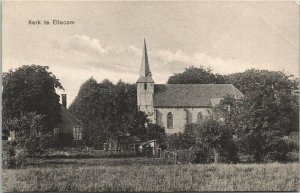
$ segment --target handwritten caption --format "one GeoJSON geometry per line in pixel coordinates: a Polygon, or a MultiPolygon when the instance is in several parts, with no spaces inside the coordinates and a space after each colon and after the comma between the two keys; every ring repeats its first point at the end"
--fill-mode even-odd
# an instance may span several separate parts
{"type": "Polygon", "coordinates": [[[56,26],[63,25],[74,25],[75,23],[75,21],[69,20],[57,20],[53,19],[55,20],[28,20],[28,24],[33,26],[42,25],[58,25],[56,26]]]}

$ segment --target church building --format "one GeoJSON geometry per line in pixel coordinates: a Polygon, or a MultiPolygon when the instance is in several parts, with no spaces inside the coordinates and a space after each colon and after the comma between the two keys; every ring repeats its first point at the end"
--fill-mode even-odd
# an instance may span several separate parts
{"type": "Polygon", "coordinates": [[[151,74],[147,51],[145,40],[144,43],[140,75],[137,81],[137,103],[138,107],[141,111],[145,112],[151,122],[158,124],[166,129],[166,133],[170,134],[174,133],[183,132],[185,125],[199,122],[208,115],[210,108],[218,104],[225,96],[229,95],[237,99],[241,99],[243,95],[234,85],[230,84],[155,84],[151,74]]]}

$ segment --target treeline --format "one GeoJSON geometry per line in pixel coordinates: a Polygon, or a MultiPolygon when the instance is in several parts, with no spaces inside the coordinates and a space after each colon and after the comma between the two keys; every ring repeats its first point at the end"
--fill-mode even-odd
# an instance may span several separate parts
{"type": "Polygon", "coordinates": [[[253,161],[258,162],[267,160],[286,161],[290,160],[290,153],[298,147],[297,143],[288,137],[290,133],[299,129],[299,80],[283,72],[263,70],[251,69],[241,73],[236,73],[224,76],[213,73],[210,69],[192,67],[188,67],[183,73],[176,74],[168,79],[168,83],[173,84],[202,84],[219,83],[232,84],[240,90],[246,96],[241,100],[234,100],[229,96],[222,100],[221,104],[213,109],[211,115],[203,123],[190,125],[187,126],[184,133],[173,136],[172,145],[174,149],[184,149],[191,148],[198,152],[198,162],[208,162],[209,154],[214,154],[214,161],[217,162],[222,153],[227,160],[235,162],[239,160],[238,154],[248,155],[248,161],[253,161]],[[207,77],[204,81],[201,77],[207,77]]]}
{"type": "MultiPolygon", "coordinates": [[[[221,84],[225,83],[232,84],[240,90],[246,96],[241,100],[237,101],[226,98],[217,109],[212,109],[212,117],[220,116],[224,121],[219,123],[215,118],[208,119],[199,125],[188,125],[184,134],[178,134],[175,139],[170,141],[166,138],[164,129],[157,125],[150,124],[144,113],[137,110],[136,85],[119,81],[116,85],[106,79],[99,83],[92,78],[83,83],[77,96],[70,107],[70,111],[84,123],[86,144],[90,146],[100,146],[105,139],[126,134],[138,137],[143,140],[159,138],[161,144],[164,148],[193,149],[200,155],[206,152],[214,155],[214,159],[218,160],[225,153],[232,160],[237,160],[236,154],[241,153],[248,156],[255,161],[261,161],[266,158],[274,160],[287,160],[288,154],[291,150],[290,145],[290,140],[287,136],[293,131],[298,131],[299,123],[299,83],[298,79],[283,72],[251,69],[244,72],[227,75],[214,74],[212,70],[201,66],[198,68],[191,66],[181,73],[175,74],[169,78],[168,84],[221,84]]],[[[42,153],[45,148],[49,147],[53,133],[53,127],[60,122],[60,109],[59,98],[54,89],[64,89],[59,81],[47,66],[30,65],[21,67],[3,74],[3,123],[2,132],[7,135],[11,130],[16,136],[13,146],[24,150],[27,155],[34,156],[42,153]]],[[[206,156],[198,156],[201,159],[206,156]]]]}
{"type": "Polygon", "coordinates": [[[108,80],[104,80],[98,84],[95,79],[91,78],[82,84],[78,94],[74,101],[71,105],[69,109],[76,117],[83,121],[85,125],[85,130],[84,137],[88,146],[101,147],[106,140],[110,138],[127,135],[138,137],[142,140],[161,138],[165,133],[164,129],[157,125],[150,124],[145,114],[137,109],[137,104],[136,85],[125,83],[120,80],[117,84],[114,84],[108,80]]]}
{"type": "Polygon", "coordinates": [[[299,125],[299,79],[280,71],[274,71],[251,69],[247,70],[244,72],[227,75],[214,74],[211,69],[200,66],[199,68],[192,66],[181,73],[175,74],[168,79],[167,83],[170,84],[232,84],[242,92],[245,96],[244,101],[251,109],[253,119],[259,122],[265,121],[264,122],[269,125],[273,123],[288,133],[292,131],[298,131],[299,125]]]}

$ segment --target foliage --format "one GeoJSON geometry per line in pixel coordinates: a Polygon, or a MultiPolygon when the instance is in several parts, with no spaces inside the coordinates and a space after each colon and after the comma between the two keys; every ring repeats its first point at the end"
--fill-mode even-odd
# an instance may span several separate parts
{"type": "Polygon", "coordinates": [[[214,74],[210,68],[205,68],[204,66],[200,66],[199,68],[193,66],[189,66],[191,67],[186,68],[184,72],[175,74],[168,79],[167,84],[221,84],[225,83],[225,80],[223,76],[219,74],[214,74]]]}
{"type": "Polygon", "coordinates": [[[272,136],[273,138],[267,140],[269,140],[267,144],[269,146],[265,147],[268,149],[267,157],[269,160],[276,161],[286,162],[291,160],[291,154],[289,153],[293,152],[291,151],[298,148],[298,144],[293,143],[293,142],[289,137],[285,136],[284,137],[276,136],[277,137],[272,136]]]}
{"type": "Polygon", "coordinates": [[[78,119],[86,123],[93,119],[96,115],[96,110],[94,110],[95,105],[96,107],[95,100],[95,90],[96,92],[98,86],[96,80],[92,77],[86,81],[82,84],[78,93],[76,97],[70,106],[69,109],[78,119]]]}
{"type": "Polygon", "coordinates": [[[204,148],[209,148],[213,151],[214,157],[214,162],[217,163],[221,161],[221,156],[225,158],[225,161],[228,161],[236,163],[238,161],[236,144],[235,143],[233,139],[233,134],[232,130],[228,127],[226,127],[226,124],[221,120],[212,116],[209,116],[209,117],[205,119],[200,123],[196,125],[195,124],[196,132],[196,142],[197,144],[201,144],[204,148]]]}
{"type": "Polygon", "coordinates": [[[70,111],[84,123],[86,129],[85,134],[87,142],[87,145],[98,146],[104,142],[105,142],[106,138],[127,134],[142,137],[146,131],[145,125],[148,121],[145,114],[137,109],[136,94],[136,85],[127,84],[121,81],[114,85],[110,80],[105,80],[98,84],[92,77],[81,86],[78,95],[70,107],[70,111]]]}
{"type": "Polygon", "coordinates": [[[27,150],[28,149],[22,148],[15,148],[15,157],[14,155],[15,167],[18,168],[24,168],[29,165],[30,161],[31,161],[30,156],[27,150]]]}
{"type": "Polygon", "coordinates": [[[245,103],[254,120],[253,121],[258,123],[260,126],[265,125],[268,127],[273,127],[272,129],[280,130],[288,135],[292,131],[297,131],[299,127],[299,95],[298,97],[299,89],[299,81],[291,75],[282,72],[263,70],[250,69],[242,73],[237,73],[226,76],[226,83],[234,84],[245,96],[245,103]]]}
{"type": "Polygon", "coordinates": [[[211,148],[209,148],[206,144],[202,143],[197,143],[189,149],[192,153],[191,162],[194,163],[212,163],[214,160],[212,153],[211,148]]]}
{"type": "Polygon", "coordinates": [[[43,123],[43,120],[45,116],[39,115],[36,113],[31,112],[29,113],[24,113],[18,118],[13,118],[8,124],[10,131],[12,131],[15,135],[15,141],[14,139],[13,144],[15,147],[15,151],[18,150],[24,150],[28,156],[33,157],[31,156],[36,156],[42,154],[44,150],[48,147],[50,142],[52,138],[52,136],[43,123]]]}
{"type": "Polygon", "coordinates": [[[224,122],[219,119],[212,116],[209,116],[200,123],[196,124],[187,124],[183,133],[175,134],[168,137],[170,149],[182,149],[180,150],[188,149],[192,154],[191,162],[200,163],[210,163],[213,159],[215,163],[222,161],[227,162],[232,162],[236,163],[238,160],[238,151],[236,143],[233,139],[233,133],[231,129],[227,127],[224,122]],[[214,157],[212,158],[212,154],[214,157]]]}
{"type": "Polygon", "coordinates": [[[242,101],[237,101],[230,97],[225,97],[218,106],[216,106],[213,110],[214,117],[223,118],[225,126],[232,129],[236,137],[236,144],[238,144],[239,150],[242,153],[251,156],[253,160],[259,162],[265,159],[269,160],[282,161],[287,161],[289,156],[287,155],[296,147],[286,140],[282,140],[287,138],[285,130],[277,125],[281,125],[280,119],[276,121],[273,119],[269,120],[270,114],[268,114],[270,106],[268,107],[264,107],[265,109],[257,105],[255,101],[250,100],[246,96],[242,101]]]}
{"type": "MultiPolygon", "coordinates": [[[[225,156],[233,157],[237,161],[237,154],[234,152],[240,151],[245,154],[252,156],[255,161],[261,161],[265,158],[271,160],[286,161],[290,152],[292,151],[294,146],[284,140],[284,137],[289,135],[293,131],[297,131],[299,127],[299,80],[283,72],[251,69],[241,73],[235,73],[230,75],[224,76],[226,83],[232,84],[238,88],[245,96],[242,100],[236,100],[228,96],[223,99],[220,105],[213,109],[213,115],[216,120],[221,119],[224,123],[218,123],[220,127],[230,128],[232,133],[235,137],[235,140],[229,140],[233,142],[228,144],[227,149],[233,149],[233,152],[227,152],[225,156]]],[[[209,69],[190,67],[182,73],[173,76],[169,78],[168,83],[177,84],[218,83],[209,69]]],[[[184,133],[171,136],[175,142],[169,143],[177,149],[183,149],[195,146],[196,143],[193,131],[197,125],[191,126],[186,127],[184,133]]],[[[206,141],[210,146],[215,147],[221,141],[211,141],[206,141]]],[[[204,127],[218,128],[216,124],[214,125],[210,122],[205,122],[211,124],[204,127]]],[[[201,151],[205,149],[202,144],[199,148],[201,151]]],[[[208,138],[213,136],[207,135],[208,138]]],[[[209,132],[213,132],[212,128],[209,132]]],[[[220,130],[214,129],[218,132],[220,130]]]]}
{"type": "Polygon", "coordinates": [[[169,149],[188,149],[196,144],[196,140],[195,136],[196,128],[195,129],[196,124],[190,124],[186,125],[183,133],[178,133],[172,134],[167,137],[167,140],[169,145],[169,149]]]}
{"type": "Polygon", "coordinates": [[[4,169],[8,169],[15,168],[15,157],[14,159],[15,153],[13,145],[9,144],[11,143],[9,142],[2,141],[2,166],[4,169]]]}
{"type": "Polygon", "coordinates": [[[157,142],[160,144],[164,144],[166,140],[167,136],[165,132],[165,128],[160,126],[161,125],[155,124],[149,124],[146,129],[146,131],[144,135],[142,136],[143,140],[150,140],[157,139],[157,142]]]}
{"type": "Polygon", "coordinates": [[[55,159],[84,159],[91,158],[89,159],[98,158],[96,159],[103,158],[123,158],[136,157],[136,155],[134,151],[109,151],[99,150],[83,151],[82,148],[79,150],[69,149],[50,151],[42,155],[41,158],[46,159],[50,159],[48,160],[55,159]]]}
{"type": "Polygon", "coordinates": [[[60,111],[59,96],[55,93],[55,89],[63,89],[63,88],[59,81],[55,76],[55,75],[48,71],[49,67],[48,66],[30,65],[25,65],[21,67],[3,74],[3,104],[3,117],[4,129],[8,129],[5,123],[6,123],[15,118],[19,118],[23,113],[30,112],[35,112],[41,115],[45,115],[45,125],[49,130],[53,128],[60,120],[60,111]]]}
{"type": "Polygon", "coordinates": [[[167,149],[172,150],[177,149],[181,149],[181,138],[179,136],[182,134],[180,133],[176,133],[168,135],[166,140],[167,142],[167,149]]]}

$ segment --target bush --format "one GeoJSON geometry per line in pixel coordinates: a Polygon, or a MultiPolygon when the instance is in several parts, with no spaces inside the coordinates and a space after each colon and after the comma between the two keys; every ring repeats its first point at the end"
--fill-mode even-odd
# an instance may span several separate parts
{"type": "Polygon", "coordinates": [[[15,167],[18,168],[25,168],[28,164],[29,166],[30,160],[29,155],[26,149],[22,148],[23,149],[16,149],[15,152],[15,167]]]}
{"type": "Polygon", "coordinates": [[[221,158],[222,162],[229,163],[238,163],[240,161],[238,153],[239,151],[237,143],[235,140],[231,139],[224,145],[224,151],[221,152],[221,158]]]}
{"type": "Polygon", "coordinates": [[[291,155],[291,151],[292,153],[293,149],[298,149],[298,145],[292,140],[287,136],[283,136],[285,137],[277,137],[273,138],[268,147],[269,150],[267,156],[267,160],[269,160],[283,162],[291,161],[292,160],[291,155]]]}
{"type": "Polygon", "coordinates": [[[3,142],[2,147],[2,167],[5,169],[9,169],[17,167],[15,166],[15,158],[14,156],[15,154],[13,146],[8,142],[3,142]]]}
{"type": "Polygon", "coordinates": [[[176,162],[180,164],[184,164],[193,162],[192,161],[192,157],[193,153],[191,150],[187,149],[183,150],[179,150],[175,151],[176,155],[176,162]]]}
{"type": "Polygon", "coordinates": [[[137,156],[135,152],[133,151],[121,151],[123,152],[117,151],[108,151],[100,150],[82,151],[78,150],[71,148],[73,149],[55,150],[51,150],[45,154],[39,157],[42,157],[40,158],[55,159],[77,159],[96,158],[126,158],[135,157],[137,156]]]}
{"type": "Polygon", "coordinates": [[[162,159],[164,163],[169,164],[174,164],[175,162],[175,152],[165,151],[164,150],[161,154],[161,159],[162,159]]]}
{"type": "Polygon", "coordinates": [[[2,160],[2,167],[6,169],[24,168],[25,167],[29,165],[30,161],[28,154],[28,153],[25,148],[20,149],[16,148],[14,142],[6,142],[8,143],[3,143],[2,160]]]}
{"type": "Polygon", "coordinates": [[[185,131],[184,133],[177,133],[169,135],[166,140],[168,145],[168,149],[177,149],[175,150],[183,149],[187,149],[191,147],[191,146],[195,144],[191,141],[194,141],[195,136],[192,136],[186,135],[185,131]]]}
{"type": "Polygon", "coordinates": [[[25,113],[21,114],[20,118],[15,118],[11,120],[8,124],[10,130],[15,132],[15,139],[13,143],[15,144],[15,148],[19,149],[23,149],[26,151],[27,155],[33,157],[42,154],[46,148],[48,148],[52,139],[52,135],[50,133],[46,128],[44,124],[44,120],[45,116],[44,115],[40,115],[36,113],[28,112],[30,113],[25,113]]]}
{"type": "Polygon", "coordinates": [[[190,148],[191,153],[192,151],[192,155],[191,159],[192,163],[212,163],[214,160],[211,150],[207,147],[202,144],[198,144],[190,148]]]}

